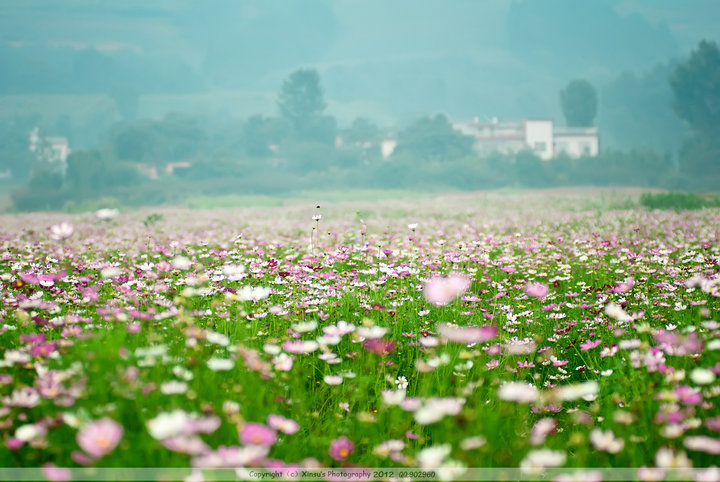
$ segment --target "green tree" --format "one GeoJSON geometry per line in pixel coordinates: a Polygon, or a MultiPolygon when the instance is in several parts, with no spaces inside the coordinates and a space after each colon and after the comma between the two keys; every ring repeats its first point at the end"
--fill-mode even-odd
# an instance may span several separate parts
{"type": "Polygon", "coordinates": [[[595,89],[587,80],[577,79],[571,81],[565,88],[560,91],[560,100],[566,123],[570,127],[585,127],[592,126],[597,112],[597,94],[595,89]]]}
{"type": "Polygon", "coordinates": [[[288,119],[297,131],[305,123],[314,117],[321,116],[326,107],[323,90],[321,86],[318,72],[314,69],[299,69],[291,74],[283,83],[278,99],[278,106],[282,117],[288,119]]]}
{"type": "Polygon", "coordinates": [[[398,144],[393,156],[410,156],[418,159],[433,160],[453,160],[472,155],[473,151],[473,139],[462,134],[453,128],[451,124],[443,114],[422,118],[416,121],[398,135],[398,144]]]}
{"type": "Polygon", "coordinates": [[[717,136],[717,130],[720,125],[720,50],[715,42],[702,41],[687,61],[677,65],[669,80],[675,99],[673,106],[677,114],[689,123],[693,130],[699,133],[713,133],[717,136]]]}
{"type": "Polygon", "coordinates": [[[264,117],[260,114],[249,117],[243,128],[243,135],[245,142],[245,149],[247,154],[254,157],[265,157],[274,154],[270,146],[278,146],[291,135],[292,127],[286,119],[270,117],[264,117]]]}
{"type": "Polygon", "coordinates": [[[349,128],[342,131],[343,139],[345,143],[350,145],[376,141],[379,136],[379,128],[369,120],[363,117],[357,117],[349,128]]]}
{"type": "Polygon", "coordinates": [[[694,133],[686,142],[680,152],[680,171],[695,187],[715,189],[720,185],[720,141],[717,136],[720,129],[720,50],[715,42],[702,41],[688,60],[677,65],[669,80],[675,98],[673,106],[678,116],[687,121],[694,133]]]}
{"type": "Polygon", "coordinates": [[[116,156],[118,159],[138,162],[149,161],[155,163],[159,161],[158,156],[160,145],[160,139],[156,130],[152,125],[145,123],[139,124],[128,124],[116,135],[113,142],[116,156]]]}

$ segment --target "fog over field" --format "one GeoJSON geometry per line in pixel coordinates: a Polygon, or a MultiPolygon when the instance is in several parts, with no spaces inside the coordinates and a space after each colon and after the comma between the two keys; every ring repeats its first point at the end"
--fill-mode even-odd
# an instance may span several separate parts
{"type": "Polygon", "coordinates": [[[448,191],[580,185],[621,185],[686,190],[713,190],[718,173],[718,59],[716,19],[720,14],[718,2],[697,0],[690,6],[669,0],[509,1],[242,0],[68,1],[4,1],[0,7],[0,201],[6,209],[79,211],[105,206],[188,204],[188,197],[214,197],[217,205],[233,204],[233,196],[295,196],[305,191],[382,190],[448,191]]]}

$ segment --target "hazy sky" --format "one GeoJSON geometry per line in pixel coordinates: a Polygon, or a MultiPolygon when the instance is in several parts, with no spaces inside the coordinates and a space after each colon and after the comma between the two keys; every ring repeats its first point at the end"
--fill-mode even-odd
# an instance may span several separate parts
{"type": "MultiPolygon", "coordinates": [[[[455,117],[486,117],[559,116],[557,93],[572,78],[584,77],[601,87],[627,70],[640,75],[661,63],[686,56],[701,38],[718,39],[715,19],[720,18],[720,2],[705,0],[682,2],[670,0],[431,0],[131,0],[98,2],[93,0],[7,0],[0,3],[0,60],[4,65],[4,79],[0,81],[0,96],[103,94],[117,83],[131,86],[142,94],[141,113],[157,117],[170,110],[187,110],[207,114],[248,115],[256,111],[275,112],[274,97],[283,79],[300,66],[319,69],[331,110],[343,121],[362,114],[388,121],[408,119],[429,112],[444,112],[455,117]]],[[[5,106],[24,106],[23,102],[6,100],[5,106]]]]}

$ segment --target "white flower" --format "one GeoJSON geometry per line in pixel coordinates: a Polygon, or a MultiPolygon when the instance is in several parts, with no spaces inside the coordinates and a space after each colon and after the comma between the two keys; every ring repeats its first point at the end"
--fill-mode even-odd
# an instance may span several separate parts
{"type": "Polygon", "coordinates": [[[407,388],[408,384],[407,378],[403,376],[399,376],[395,381],[398,390],[404,390],[407,388]]]}
{"type": "Polygon", "coordinates": [[[292,325],[293,330],[299,333],[304,333],[312,331],[316,329],[318,325],[317,321],[309,321],[305,322],[296,323],[292,325]]]}
{"type": "Polygon", "coordinates": [[[324,378],[324,382],[329,385],[338,385],[342,383],[343,381],[343,377],[338,375],[326,375],[324,378]]]}
{"type": "Polygon", "coordinates": [[[447,455],[449,455],[451,451],[451,444],[445,444],[437,446],[432,446],[421,450],[415,455],[419,466],[423,469],[433,469],[440,466],[447,455]]]}
{"type": "Polygon", "coordinates": [[[381,394],[384,403],[390,406],[398,405],[404,400],[406,396],[406,392],[403,390],[384,390],[381,394]]]}
{"type": "Polygon", "coordinates": [[[405,443],[401,440],[390,439],[378,445],[373,449],[373,453],[378,456],[384,458],[390,455],[388,454],[401,452],[404,449],[405,443]]]}
{"type": "Polygon", "coordinates": [[[105,279],[114,277],[118,276],[123,273],[122,272],[119,268],[115,267],[110,267],[102,269],[101,273],[101,277],[105,279]]]}
{"type": "Polygon", "coordinates": [[[34,424],[26,424],[17,428],[15,432],[15,438],[24,442],[29,442],[41,436],[43,431],[39,427],[34,424]]]}
{"type": "Polygon", "coordinates": [[[322,215],[318,214],[312,216],[312,220],[317,222],[321,220],[322,219],[322,215]]]}
{"type": "Polygon", "coordinates": [[[500,388],[498,394],[499,398],[506,401],[512,401],[520,403],[529,403],[539,399],[539,392],[537,388],[530,384],[522,382],[505,382],[500,388]]]}
{"type": "Polygon", "coordinates": [[[408,229],[415,231],[417,229],[418,225],[418,223],[411,223],[407,225],[408,229]]]}
{"type": "Polygon", "coordinates": [[[357,334],[363,338],[368,339],[377,339],[382,338],[386,334],[387,330],[386,328],[378,326],[366,327],[362,326],[357,328],[357,334]]]}
{"type": "Polygon", "coordinates": [[[72,236],[74,229],[73,225],[67,222],[63,222],[59,224],[51,226],[50,230],[51,232],[51,237],[56,240],[66,239],[72,236]]]}
{"type": "Polygon", "coordinates": [[[673,468],[692,468],[692,463],[687,456],[687,454],[683,451],[676,453],[671,449],[667,447],[660,447],[655,456],[655,463],[658,468],[664,468],[668,469],[673,468]]]}
{"type": "Polygon", "coordinates": [[[229,338],[225,335],[217,332],[211,331],[206,332],[206,339],[208,342],[222,346],[229,346],[230,342],[229,338]]]}
{"type": "Polygon", "coordinates": [[[179,381],[174,380],[167,382],[163,383],[160,387],[160,391],[164,394],[168,395],[177,394],[182,394],[187,392],[188,388],[187,383],[179,381]]]}
{"type": "Polygon", "coordinates": [[[590,434],[590,440],[593,446],[598,450],[605,451],[614,454],[618,453],[623,449],[625,444],[624,440],[615,437],[614,433],[610,430],[604,431],[598,428],[594,428],[590,434]]]}
{"type": "Polygon", "coordinates": [[[268,297],[271,293],[271,289],[264,287],[257,287],[245,286],[239,291],[238,296],[241,301],[259,301],[268,297]]]}
{"type": "Polygon", "coordinates": [[[632,321],[632,317],[626,312],[623,309],[620,305],[613,303],[608,303],[605,307],[605,313],[610,317],[618,321],[625,322],[632,321]]]}
{"type": "Polygon", "coordinates": [[[284,353],[281,353],[274,357],[273,358],[273,363],[275,370],[287,372],[291,370],[294,362],[294,358],[284,353]]]}
{"type": "Polygon", "coordinates": [[[690,378],[695,384],[702,385],[706,385],[710,384],[714,382],[716,378],[715,374],[711,371],[703,368],[694,368],[690,374],[690,378]]]}
{"type": "Polygon", "coordinates": [[[349,323],[341,319],[336,325],[331,325],[323,327],[325,334],[332,337],[342,337],[347,334],[354,332],[356,328],[354,324],[349,323]]]}
{"type": "Polygon", "coordinates": [[[98,219],[102,221],[108,221],[118,216],[119,214],[119,209],[113,209],[105,208],[97,210],[95,214],[98,219]]]}
{"type": "Polygon", "coordinates": [[[437,468],[437,474],[438,480],[445,482],[446,481],[452,481],[456,480],[466,472],[467,468],[462,462],[453,459],[449,459],[437,468]]]}
{"type": "Polygon", "coordinates": [[[268,343],[263,346],[263,351],[271,355],[278,355],[281,351],[281,347],[277,345],[268,343]]]}
{"type": "Polygon", "coordinates": [[[174,268],[180,270],[189,270],[192,265],[191,260],[184,256],[178,255],[173,259],[171,263],[174,268]]]}
{"type": "Polygon", "coordinates": [[[466,451],[475,449],[479,448],[483,446],[487,443],[487,439],[480,435],[477,436],[469,437],[462,440],[460,444],[461,449],[466,451]]]}
{"type": "Polygon", "coordinates": [[[555,451],[547,449],[531,450],[521,462],[520,467],[521,471],[525,473],[540,473],[545,467],[555,467],[563,465],[566,460],[566,454],[561,451],[555,451]]]}
{"type": "Polygon", "coordinates": [[[431,336],[425,336],[427,337],[422,337],[420,340],[420,344],[421,344],[426,347],[430,348],[438,346],[439,342],[439,339],[435,337],[431,336]]]}
{"type": "Polygon", "coordinates": [[[222,270],[223,274],[227,277],[228,280],[233,281],[237,281],[243,278],[246,268],[242,265],[235,265],[231,264],[229,265],[225,265],[222,270]]]}
{"type": "Polygon", "coordinates": [[[233,368],[235,364],[234,360],[226,358],[212,357],[207,361],[207,365],[210,370],[215,371],[225,371],[229,370],[233,368]]]}
{"type": "Polygon", "coordinates": [[[464,398],[445,397],[443,398],[431,398],[425,401],[421,407],[415,413],[415,420],[418,424],[425,425],[433,424],[437,422],[447,415],[455,415],[459,414],[465,402],[464,398]]]}
{"type": "Polygon", "coordinates": [[[152,437],[158,440],[162,440],[166,438],[180,434],[190,421],[190,418],[188,414],[182,410],[178,409],[171,412],[163,412],[147,422],[147,427],[152,437]]]}
{"type": "Polygon", "coordinates": [[[683,441],[686,448],[690,450],[701,451],[715,455],[720,455],[720,440],[706,436],[701,435],[699,436],[688,436],[683,441]]]}
{"type": "Polygon", "coordinates": [[[558,387],[554,392],[557,397],[564,401],[569,401],[576,400],[581,398],[590,401],[596,397],[599,391],[599,385],[596,381],[592,380],[590,381],[558,387]]]}

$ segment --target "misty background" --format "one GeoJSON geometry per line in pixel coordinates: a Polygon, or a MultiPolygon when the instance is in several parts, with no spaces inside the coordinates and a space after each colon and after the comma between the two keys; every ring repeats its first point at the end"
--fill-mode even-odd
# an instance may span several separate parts
{"type": "Polygon", "coordinates": [[[671,0],[513,0],[392,1],[370,0],[134,0],[99,2],[87,0],[4,1],[0,3],[0,189],[12,194],[12,209],[78,209],[82,206],[178,203],[190,196],[281,194],[316,189],[372,188],[415,189],[482,189],[506,186],[625,185],[707,189],[714,187],[682,167],[682,157],[694,149],[717,152],[709,133],[699,140],[697,126],[679,114],[669,78],[703,41],[718,42],[719,1],[678,2],[671,0]],[[577,78],[589,83],[597,94],[597,108],[591,124],[597,127],[601,153],[594,158],[541,161],[531,153],[479,155],[450,125],[453,121],[542,118],[566,125],[559,92],[577,78]],[[314,72],[319,86],[312,122],[296,121],[280,108],[282,92],[293,72],[314,72]],[[42,142],[65,137],[70,153],[62,170],[42,159],[42,142]],[[383,157],[379,140],[393,136],[399,141],[395,154],[383,157]],[[31,133],[36,128],[36,149],[29,150],[31,133]]]}

